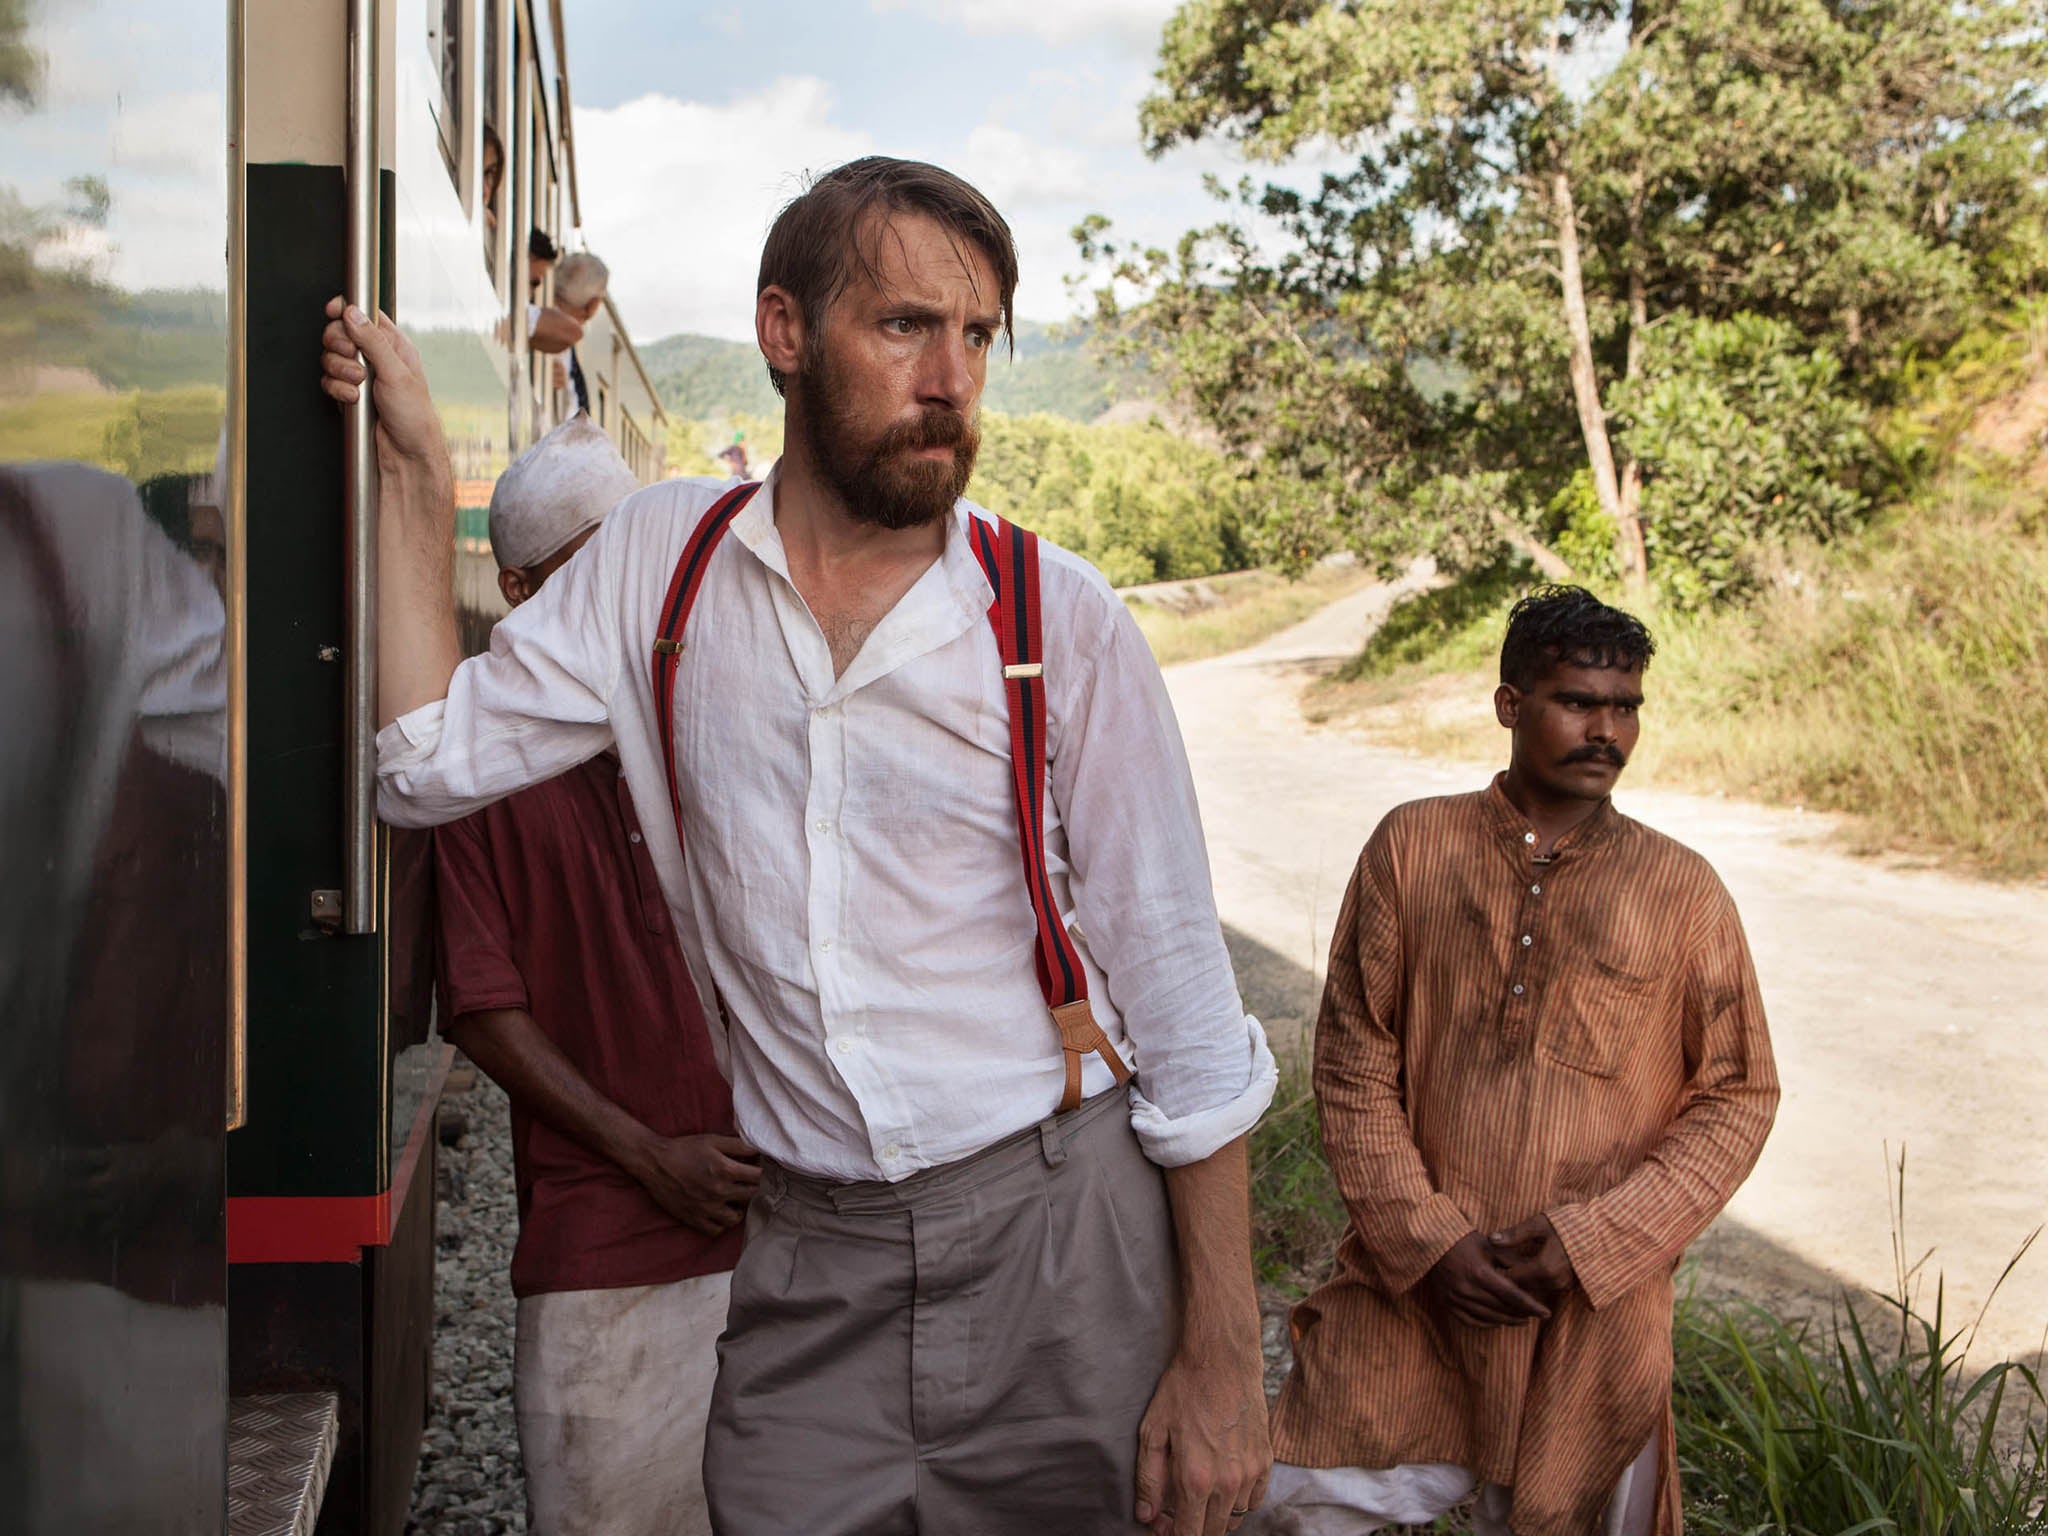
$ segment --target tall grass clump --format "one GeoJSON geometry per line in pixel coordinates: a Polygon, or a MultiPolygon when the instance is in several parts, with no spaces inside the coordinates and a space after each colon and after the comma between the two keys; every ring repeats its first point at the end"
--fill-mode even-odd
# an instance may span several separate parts
{"type": "MultiPolygon", "coordinates": [[[[1868,1531],[1920,1536],[2012,1536],[2048,1530],[2048,1402],[2034,1368],[2011,1361],[1972,1371],[1967,1357],[1983,1313],[1967,1327],[1951,1329],[1938,1277],[1930,1316],[1913,1303],[1916,1266],[1906,1264],[1902,1155],[1894,1205],[1895,1294],[1861,1313],[1846,1299],[1825,1331],[1786,1323],[1751,1305],[1681,1302],[1676,1321],[1674,1404],[1689,1523],[1714,1534],[1785,1532],[1792,1536],[1847,1536],[1868,1531]]],[[[2023,1242],[1990,1296],[2030,1248],[2038,1232],[2023,1242]]]]}
{"type": "Polygon", "coordinates": [[[1959,475],[1873,538],[1781,576],[1743,609],[1656,623],[1660,648],[1639,762],[1649,773],[1864,816],[1887,843],[1958,851],[1988,871],[2016,875],[2048,872],[2048,501],[1976,474],[1959,475]]]}

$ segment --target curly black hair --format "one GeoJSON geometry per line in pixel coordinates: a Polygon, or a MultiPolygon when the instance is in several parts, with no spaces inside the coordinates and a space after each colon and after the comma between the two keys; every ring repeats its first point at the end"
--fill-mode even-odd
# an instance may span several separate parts
{"type": "Polygon", "coordinates": [[[1639,671],[1647,669],[1657,647],[1647,628],[1633,615],[1604,603],[1582,587],[1567,585],[1543,585],[1527,593],[1511,609],[1500,657],[1500,681],[1526,692],[1547,673],[1560,664],[1639,671]]]}

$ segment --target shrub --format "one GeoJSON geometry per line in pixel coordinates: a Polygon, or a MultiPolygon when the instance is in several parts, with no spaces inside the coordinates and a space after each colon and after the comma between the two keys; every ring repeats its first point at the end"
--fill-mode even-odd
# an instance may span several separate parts
{"type": "Polygon", "coordinates": [[[1643,467],[1642,513],[1652,574],[1665,596],[1681,608],[1698,608],[1742,595],[1756,585],[1756,554],[1793,538],[1830,539],[1859,523],[1868,512],[1877,459],[1863,406],[1846,391],[1837,359],[1824,347],[1809,347],[1787,323],[1742,312],[1727,320],[1678,320],[1652,331],[1644,373],[1617,395],[1628,447],[1643,467]]]}

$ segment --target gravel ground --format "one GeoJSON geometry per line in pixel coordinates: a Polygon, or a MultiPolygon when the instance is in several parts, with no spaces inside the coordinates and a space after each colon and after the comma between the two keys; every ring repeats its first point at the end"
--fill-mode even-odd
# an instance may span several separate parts
{"type": "Polygon", "coordinates": [[[509,1283],[509,1263],[518,1220],[506,1096],[479,1074],[472,1089],[448,1098],[442,1114],[461,1114],[468,1128],[456,1145],[441,1147],[437,1185],[439,1199],[435,1288],[434,1387],[421,1464],[415,1484],[409,1532],[422,1536],[522,1536],[526,1528],[522,1474],[512,1407],[511,1363],[514,1332],[514,1302],[509,1283]]]}

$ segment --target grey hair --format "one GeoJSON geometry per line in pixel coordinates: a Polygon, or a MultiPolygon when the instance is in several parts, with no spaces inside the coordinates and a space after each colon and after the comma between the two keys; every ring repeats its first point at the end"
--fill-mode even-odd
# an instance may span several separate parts
{"type": "Polygon", "coordinates": [[[609,272],[605,262],[589,252],[578,252],[563,258],[554,270],[554,295],[558,304],[577,309],[604,294],[608,283],[609,272]]]}

